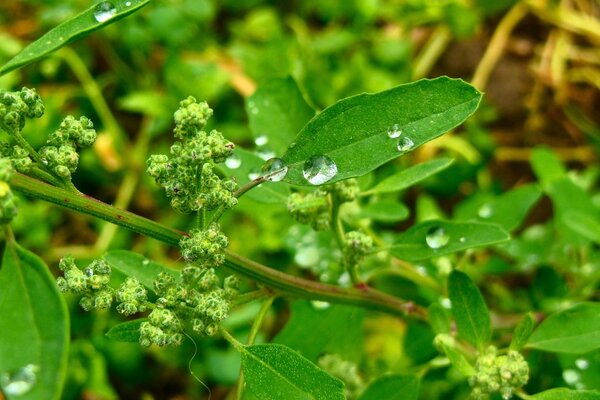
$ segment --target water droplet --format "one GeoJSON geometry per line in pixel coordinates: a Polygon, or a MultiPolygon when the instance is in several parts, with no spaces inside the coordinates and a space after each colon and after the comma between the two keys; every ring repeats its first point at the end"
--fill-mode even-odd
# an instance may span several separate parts
{"type": "Polygon", "coordinates": [[[317,155],[309,158],[304,164],[303,173],[304,178],[310,183],[314,185],[321,185],[331,180],[337,173],[337,166],[333,160],[327,156],[323,155],[317,155]]]}
{"type": "Polygon", "coordinates": [[[127,1],[126,3],[125,1],[125,6],[127,7],[131,6],[132,2],[131,4],[131,1],[127,1]]]}
{"type": "Polygon", "coordinates": [[[440,304],[446,309],[451,309],[452,307],[451,300],[448,298],[444,298],[440,300],[440,304]]]}
{"type": "Polygon", "coordinates": [[[94,270],[91,268],[87,268],[85,271],[86,276],[90,278],[94,276],[94,270]]]}
{"type": "Polygon", "coordinates": [[[425,241],[430,248],[434,249],[438,249],[444,247],[450,241],[450,237],[442,227],[438,226],[434,226],[429,229],[425,237],[425,241]]]}
{"type": "Polygon", "coordinates": [[[150,263],[150,260],[148,259],[144,259],[142,263],[145,267],[146,266],[150,263]]]}
{"type": "Polygon", "coordinates": [[[282,159],[278,158],[271,158],[263,165],[262,170],[262,174],[266,180],[273,182],[278,182],[284,179],[288,171],[288,167],[282,159]]]}
{"type": "Polygon", "coordinates": [[[416,270],[419,275],[426,276],[428,274],[427,269],[423,266],[416,266],[416,270]]]}
{"type": "Polygon", "coordinates": [[[37,379],[36,374],[39,370],[38,366],[33,364],[29,364],[13,373],[3,373],[0,377],[0,385],[7,396],[17,396],[22,395],[30,391],[35,384],[37,379]]]}
{"type": "Polygon", "coordinates": [[[318,310],[324,310],[330,307],[330,303],[327,302],[314,300],[310,302],[313,307],[314,308],[318,310]]]}
{"type": "Polygon", "coordinates": [[[398,151],[402,152],[406,152],[411,150],[414,146],[414,144],[413,140],[407,137],[402,137],[398,142],[397,147],[398,151]]]}
{"type": "Polygon", "coordinates": [[[268,137],[265,135],[260,135],[256,137],[254,141],[257,147],[258,146],[263,146],[267,144],[268,142],[268,137]]]}
{"type": "Polygon", "coordinates": [[[269,149],[265,148],[263,148],[257,151],[257,155],[264,160],[268,160],[275,157],[275,153],[269,149]]]}
{"type": "Polygon", "coordinates": [[[579,369],[584,370],[588,368],[589,366],[589,361],[581,358],[582,359],[577,359],[575,362],[575,364],[579,369]]]}
{"type": "Polygon", "coordinates": [[[575,370],[571,369],[568,369],[563,371],[563,378],[565,382],[569,385],[575,385],[581,382],[581,376],[579,372],[575,370]]]}
{"type": "Polygon", "coordinates": [[[234,169],[236,169],[240,167],[242,162],[240,157],[236,154],[233,154],[225,160],[225,164],[227,168],[234,169]]]}
{"type": "Polygon", "coordinates": [[[491,217],[493,214],[493,209],[490,204],[486,203],[483,203],[478,210],[478,216],[483,219],[487,219],[491,217]]]}
{"type": "Polygon", "coordinates": [[[315,247],[300,247],[296,252],[294,259],[295,263],[299,265],[298,266],[306,268],[312,267],[318,263],[320,255],[318,249],[315,247]]]}
{"type": "Polygon", "coordinates": [[[387,133],[390,138],[395,139],[401,136],[402,132],[402,130],[398,124],[393,124],[389,129],[388,127],[387,133]]]}
{"type": "Polygon", "coordinates": [[[111,19],[117,14],[117,10],[113,4],[107,1],[103,1],[98,3],[95,8],[93,13],[95,20],[102,23],[111,19]]]}
{"type": "Polygon", "coordinates": [[[249,172],[248,177],[250,180],[254,180],[258,178],[261,174],[259,170],[255,168],[256,169],[253,169],[249,172]]]}
{"type": "Polygon", "coordinates": [[[465,243],[466,239],[463,235],[462,237],[459,238],[459,242],[461,243],[465,243]]]}

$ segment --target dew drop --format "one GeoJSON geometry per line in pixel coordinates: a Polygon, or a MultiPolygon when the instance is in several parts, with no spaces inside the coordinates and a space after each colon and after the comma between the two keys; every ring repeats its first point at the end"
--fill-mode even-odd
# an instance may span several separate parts
{"type": "Polygon", "coordinates": [[[125,1],[125,6],[128,7],[130,7],[132,3],[130,2],[132,1],[127,1],[126,3],[125,1]]]}
{"type": "Polygon", "coordinates": [[[268,137],[265,135],[260,135],[256,137],[254,141],[257,147],[258,146],[263,146],[267,144],[268,142],[268,137]]]}
{"type": "Polygon", "coordinates": [[[402,137],[398,142],[397,147],[398,151],[402,152],[406,152],[411,150],[414,146],[414,144],[413,140],[407,137],[402,137]]]}
{"type": "Polygon", "coordinates": [[[268,160],[275,157],[275,153],[269,149],[265,148],[263,148],[257,151],[257,155],[264,160],[268,160]]]}
{"type": "Polygon", "coordinates": [[[331,180],[337,173],[337,166],[333,160],[327,156],[323,155],[316,155],[309,158],[305,163],[303,169],[303,176],[308,182],[314,185],[321,185],[331,180]]]}
{"type": "Polygon", "coordinates": [[[444,298],[440,300],[440,304],[446,309],[450,309],[452,308],[452,304],[450,299],[448,298],[444,298]]]}
{"type": "Polygon", "coordinates": [[[113,4],[107,1],[103,1],[98,3],[95,8],[93,13],[95,20],[102,23],[107,21],[113,18],[117,14],[117,10],[113,4]]]}
{"type": "Polygon", "coordinates": [[[263,165],[262,170],[262,175],[267,180],[271,182],[278,182],[284,179],[288,171],[288,167],[282,159],[278,158],[271,158],[263,165]]]}
{"type": "Polygon", "coordinates": [[[90,278],[94,276],[94,272],[92,268],[87,268],[85,271],[85,275],[90,278]]]}
{"type": "Polygon", "coordinates": [[[257,169],[253,169],[249,172],[248,177],[250,180],[254,180],[258,178],[261,174],[259,170],[257,169]]]}
{"type": "Polygon", "coordinates": [[[441,227],[434,226],[428,230],[425,239],[428,246],[433,249],[438,249],[443,247],[448,244],[450,238],[446,231],[441,227]]]}
{"type": "Polygon", "coordinates": [[[22,395],[30,391],[36,383],[37,378],[36,374],[39,370],[38,366],[33,364],[29,364],[13,373],[3,373],[0,377],[0,385],[7,396],[17,396],[22,395]]]}
{"type": "Polygon", "coordinates": [[[575,370],[571,369],[568,369],[563,371],[563,380],[569,385],[575,385],[581,382],[581,376],[579,372],[575,370]]]}
{"type": "Polygon", "coordinates": [[[389,129],[388,127],[387,133],[390,138],[395,139],[401,136],[402,132],[402,130],[399,125],[400,124],[393,124],[389,129]]]}
{"type": "Polygon", "coordinates": [[[145,267],[146,266],[149,265],[150,261],[149,259],[144,259],[142,263],[145,267]]]}
{"type": "Polygon", "coordinates": [[[464,236],[462,236],[459,238],[459,242],[461,243],[465,243],[466,239],[464,236]]]}
{"type": "Polygon", "coordinates": [[[478,216],[483,219],[487,219],[491,217],[493,214],[493,209],[490,204],[486,203],[483,203],[478,210],[478,216]]]}
{"type": "Polygon", "coordinates": [[[584,370],[588,368],[589,366],[589,361],[585,359],[581,358],[575,361],[575,364],[579,369],[584,370]]]}
{"type": "Polygon", "coordinates": [[[240,157],[236,154],[233,154],[225,160],[225,166],[228,168],[232,169],[236,169],[240,167],[242,162],[240,157]]]}
{"type": "Polygon", "coordinates": [[[313,307],[314,308],[318,310],[324,310],[329,308],[330,307],[330,303],[322,301],[314,300],[310,302],[313,307]]]}

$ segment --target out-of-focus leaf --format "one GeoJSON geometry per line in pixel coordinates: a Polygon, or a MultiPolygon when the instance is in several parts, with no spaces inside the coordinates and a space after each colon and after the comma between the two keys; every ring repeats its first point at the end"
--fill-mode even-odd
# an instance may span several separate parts
{"type": "Polygon", "coordinates": [[[377,379],[369,385],[359,398],[359,400],[415,400],[418,398],[420,389],[420,381],[416,376],[408,375],[386,375],[377,379]]]}
{"type": "Polygon", "coordinates": [[[546,148],[540,147],[533,150],[531,157],[531,165],[538,179],[545,189],[552,181],[565,178],[566,176],[566,169],[553,151],[546,148]]]}
{"type": "Polygon", "coordinates": [[[573,390],[565,388],[556,388],[541,392],[526,398],[529,400],[600,400],[600,391],[584,390],[573,390]]]}
{"type": "Polygon", "coordinates": [[[382,200],[368,204],[361,208],[359,215],[361,217],[383,222],[395,222],[405,220],[409,215],[410,211],[403,203],[389,200],[382,200]]]}
{"type": "Polygon", "coordinates": [[[576,232],[590,240],[600,245],[600,222],[593,217],[592,215],[575,210],[567,210],[562,216],[562,221],[569,227],[576,232]]]}
{"type": "Polygon", "coordinates": [[[532,333],[535,325],[534,319],[531,313],[527,313],[523,318],[516,327],[513,333],[510,348],[514,350],[519,350],[524,347],[532,333]]]}
{"type": "Polygon", "coordinates": [[[139,342],[140,334],[140,325],[148,319],[142,318],[121,323],[112,327],[106,334],[108,338],[115,341],[128,342],[139,342]]]}
{"type": "Polygon", "coordinates": [[[178,271],[172,269],[150,260],[142,255],[134,252],[123,250],[114,250],[106,253],[103,257],[110,265],[113,268],[130,277],[134,277],[143,285],[150,290],[154,291],[154,281],[160,272],[164,272],[169,274],[176,278],[178,277],[178,271]]]}

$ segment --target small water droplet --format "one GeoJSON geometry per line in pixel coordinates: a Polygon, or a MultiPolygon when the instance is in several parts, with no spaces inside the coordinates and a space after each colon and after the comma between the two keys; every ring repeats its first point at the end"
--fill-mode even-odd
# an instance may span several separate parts
{"type": "Polygon", "coordinates": [[[240,167],[242,162],[240,157],[236,154],[233,154],[225,160],[225,164],[227,168],[234,169],[236,169],[240,167]]]}
{"type": "Polygon", "coordinates": [[[575,361],[575,364],[579,369],[584,370],[588,368],[589,366],[589,361],[585,359],[581,358],[575,361]]]}
{"type": "Polygon", "coordinates": [[[145,267],[146,266],[149,265],[150,261],[149,259],[144,259],[142,263],[145,267]]]}
{"type": "Polygon", "coordinates": [[[259,170],[255,168],[256,169],[253,169],[249,172],[248,177],[250,180],[254,180],[258,178],[261,174],[259,170]]]}
{"type": "Polygon", "coordinates": [[[257,147],[258,146],[263,146],[267,144],[268,142],[268,137],[265,135],[260,135],[256,137],[254,141],[257,147]]]}
{"type": "Polygon", "coordinates": [[[314,300],[310,302],[313,307],[314,308],[318,310],[324,310],[330,307],[330,303],[322,301],[314,300]]]}
{"type": "Polygon", "coordinates": [[[269,149],[265,148],[261,148],[263,149],[258,150],[256,154],[261,158],[264,160],[268,160],[275,157],[275,153],[269,149]]]}
{"type": "Polygon", "coordinates": [[[7,396],[17,396],[22,395],[30,391],[36,383],[37,378],[36,374],[39,370],[38,366],[33,364],[29,364],[13,373],[3,373],[0,377],[0,385],[7,396]]]}
{"type": "Polygon", "coordinates": [[[423,266],[416,266],[416,268],[415,268],[418,274],[424,276],[428,275],[427,269],[423,266]]]}
{"type": "Polygon", "coordinates": [[[113,4],[107,1],[102,1],[96,5],[94,10],[93,15],[96,21],[101,22],[105,22],[113,18],[117,14],[117,10],[113,4]]]}
{"type": "Polygon", "coordinates": [[[288,171],[288,167],[282,159],[278,158],[271,158],[263,165],[262,170],[262,174],[266,180],[273,182],[278,182],[284,179],[288,171]]]}
{"type": "Polygon", "coordinates": [[[493,214],[493,209],[490,204],[486,203],[483,203],[478,210],[478,216],[483,219],[487,219],[491,217],[493,214]]]}
{"type": "Polygon", "coordinates": [[[450,238],[446,231],[441,227],[434,226],[428,230],[425,239],[428,246],[433,249],[438,249],[443,247],[447,245],[450,238]]]}
{"type": "Polygon", "coordinates": [[[568,369],[563,371],[563,380],[569,385],[575,385],[581,382],[581,376],[579,372],[575,370],[571,369],[568,369]]]}
{"type": "Polygon", "coordinates": [[[463,236],[459,238],[459,242],[462,243],[464,243],[466,240],[467,239],[463,236]]]}
{"type": "Polygon", "coordinates": [[[414,146],[414,144],[413,140],[407,137],[403,137],[398,141],[397,146],[398,151],[403,152],[411,151],[414,146]]]}
{"type": "Polygon", "coordinates": [[[130,2],[132,1],[127,1],[126,3],[125,1],[125,6],[128,7],[130,7],[132,3],[130,2]]]}
{"type": "Polygon", "coordinates": [[[86,276],[90,278],[94,276],[94,270],[91,268],[86,268],[85,273],[86,276]]]}
{"type": "Polygon", "coordinates": [[[387,133],[390,138],[395,139],[401,136],[402,132],[402,130],[399,125],[400,124],[393,124],[389,129],[388,127],[387,133]]]}
{"type": "Polygon", "coordinates": [[[444,298],[440,300],[440,304],[446,309],[450,309],[452,308],[452,304],[450,299],[448,298],[444,298]]]}
{"type": "Polygon", "coordinates": [[[305,163],[303,169],[303,176],[308,182],[314,185],[321,185],[331,180],[337,173],[337,166],[333,160],[327,156],[323,155],[317,155],[309,158],[305,163]]]}

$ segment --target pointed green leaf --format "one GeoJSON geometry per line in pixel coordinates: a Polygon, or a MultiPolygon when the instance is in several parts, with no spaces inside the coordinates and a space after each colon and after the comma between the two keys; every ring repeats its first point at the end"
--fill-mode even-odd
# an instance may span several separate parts
{"type": "Polygon", "coordinates": [[[362,218],[367,218],[378,221],[387,222],[395,222],[404,220],[409,217],[410,212],[407,206],[400,202],[389,200],[381,200],[374,203],[370,203],[361,208],[358,215],[362,218]]]}
{"type": "Polygon", "coordinates": [[[139,342],[140,332],[139,330],[142,323],[148,319],[145,318],[142,318],[124,322],[116,325],[111,328],[106,334],[108,338],[115,341],[128,342],[139,342]]]}
{"type": "Polygon", "coordinates": [[[420,381],[416,376],[406,375],[386,375],[377,379],[369,385],[359,398],[359,400],[415,400],[418,398],[420,389],[420,381]]]}
{"type": "Polygon", "coordinates": [[[566,210],[562,216],[562,222],[574,231],[586,238],[600,245],[600,221],[597,220],[594,215],[576,210],[566,210]]]}
{"type": "Polygon", "coordinates": [[[394,243],[391,248],[391,253],[398,258],[411,261],[415,261],[443,255],[467,249],[503,242],[510,239],[510,235],[498,225],[472,222],[462,222],[438,221],[434,220],[420,223],[415,225],[406,231],[396,236],[394,243]]]}
{"type": "Polygon", "coordinates": [[[531,396],[527,396],[526,399],[531,400],[600,400],[600,392],[595,390],[573,390],[566,388],[555,388],[531,396]]]}
{"type": "Polygon", "coordinates": [[[136,11],[150,2],[150,0],[111,0],[110,4],[114,5],[115,10],[111,17],[105,20],[101,21],[96,20],[95,15],[97,5],[92,6],[80,14],[70,19],[54,28],[26,47],[13,58],[0,68],[0,75],[1,75],[35,61],[68,44],[94,31],[102,28],[123,18],[136,11]]]}
{"type": "Polygon", "coordinates": [[[326,183],[331,183],[341,180],[366,174],[381,165],[439,136],[457,126],[472,114],[478,107],[482,94],[463,80],[441,77],[433,80],[424,79],[373,94],[362,94],[341,100],[314,117],[302,130],[282,158],[290,166],[286,181],[293,184],[304,185],[308,184],[302,173],[305,162],[314,156],[325,155],[337,165],[337,174],[326,183]],[[387,131],[396,127],[403,133],[397,138],[390,138],[387,131]],[[412,142],[405,151],[398,151],[399,140],[412,142]]]}
{"type": "Polygon", "coordinates": [[[515,328],[511,342],[510,347],[513,350],[519,350],[524,347],[533,331],[535,324],[534,318],[531,313],[527,313],[515,328]]]}
{"type": "Polygon", "coordinates": [[[144,286],[148,289],[154,291],[154,281],[160,272],[165,272],[170,274],[177,279],[179,275],[177,271],[150,260],[142,255],[134,252],[123,250],[114,250],[106,253],[103,257],[110,265],[113,268],[127,276],[134,277],[144,286]]]}
{"type": "Polygon", "coordinates": [[[239,349],[242,357],[242,366],[248,389],[260,400],[307,400],[311,399],[318,400],[345,400],[343,382],[329,375],[301,355],[285,346],[277,344],[260,344],[262,345],[243,346],[239,349]]]}
{"type": "MultiPolygon", "coordinates": [[[[4,252],[0,274],[0,319],[2,327],[0,331],[0,376],[22,372],[36,374],[30,390],[17,397],[22,400],[53,399],[60,399],[67,366],[69,327],[69,316],[65,302],[58,290],[53,277],[42,260],[27,250],[12,244],[7,244],[4,252]]],[[[4,390],[9,399],[18,398],[10,396],[10,388],[5,385],[4,390]]]]}
{"type": "Polygon", "coordinates": [[[440,158],[415,165],[405,169],[387,178],[380,182],[372,188],[362,193],[362,195],[367,195],[392,192],[403,190],[445,169],[451,165],[453,160],[449,158],[440,158]]]}
{"type": "Polygon", "coordinates": [[[246,100],[246,106],[249,122],[249,126],[255,138],[263,137],[268,140],[264,146],[274,152],[278,156],[282,155],[298,133],[316,113],[306,102],[296,83],[291,77],[273,79],[262,85],[246,100]]]}
{"type": "Polygon", "coordinates": [[[566,310],[562,310],[552,314],[538,326],[528,340],[526,347],[552,352],[578,354],[585,353],[600,348],[600,303],[582,303],[566,310]]]}
{"type": "Polygon", "coordinates": [[[460,337],[466,340],[481,350],[488,344],[491,338],[491,322],[490,315],[484,300],[478,288],[468,275],[455,269],[450,275],[448,281],[448,295],[452,305],[452,310],[460,337]]]}
{"type": "Polygon", "coordinates": [[[435,337],[435,344],[448,358],[453,367],[457,369],[461,374],[467,377],[473,376],[476,372],[474,368],[467,360],[462,352],[458,350],[454,339],[451,335],[442,334],[435,337]]]}

